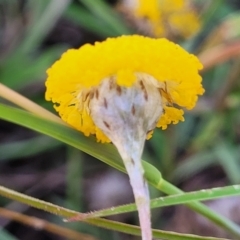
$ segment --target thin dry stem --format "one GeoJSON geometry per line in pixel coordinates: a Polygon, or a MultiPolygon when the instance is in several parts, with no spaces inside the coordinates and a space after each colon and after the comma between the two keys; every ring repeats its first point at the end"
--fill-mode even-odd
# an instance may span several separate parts
{"type": "Polygon", "coordinates": [[[79,240],[77,239],[88,240],[95,240],[97,239],[93,237],[88,235],[79,233],[75,231],[68,229],[64,227],[61,227],[55,224],[50,223],[44,220],[34,217],[27,216],[23,214],[2,208],[0,208],[0,216],[10,219],[29,226],[35,229],[40,230],[48,231],[49,232],[65,238],[68,239],[74,239],[79,240]]]}
{"type": "Polygon", "coordinates": [[[198,56],[203,65],[204,66],[203,71],[205,71],[217,65],[227,61],[233,58],[240,56],[240,41],[235,42],[230,44],[221,44],[206,50],[203,52],[198,55],[200,56],[198,56]]]}
{"type": "Polygon", "coordinates": [[[0,83],[0,97],[1,97],[7,100],[24,109],[43,118],[62,124],[67,125],[61,119],[52,113],[47,110],[43,108],[37,104],[28,99],[11,89],[4,85],[0,83]]]}

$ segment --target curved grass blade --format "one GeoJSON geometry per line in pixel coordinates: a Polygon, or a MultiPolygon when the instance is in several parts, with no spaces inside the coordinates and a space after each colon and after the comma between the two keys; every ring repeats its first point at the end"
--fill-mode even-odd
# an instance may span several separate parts
{"type": "MultiPolygon", "coordinates": [[[[46,202],[17,192],[4,187],[0,186],[0,195],[7,197],[7,198],[21,202],[33,207],[49,212],[62,217],[67,218],[73,217],[82,214],[47,202],[46,202]]],[[[100,218],[95,218],[93,219],[85,219],[84,222],[97,226],[126,233],[134,235],[140,236],[141,232],[139,227],[104,219],[100,218]]],[[[159,238],[167,240],[225,240],[220,238],[204,237],[195,235],[187,234],[182,234],[178,233],[159,230],[153,230],[153,235],[155,238],[159,238]]]]}
{"type": "MultiPolygon", "coordinates": [[[[205,201],[210,200],[227,197],[234,196],[239,196],[240,194],[240,185],[233,185],[231,186],[214,188],[210,189],[206,189],[179,194],[162,197],[154,199],[151,200],[151,208],[154,208],[170,206],[189,203],[195,201],[205,201]]],[[[125,204],[127,205],[123,205],[119,206],[92,212],[86,215],[86,218],[99,217],[104,217],[129,212],[136,211],[137,209],[136,204],[125,204]]]]}
{"type": "Polygon", "coordinates": [[[99,18],[103,20],[108,26],[110,28],[111,28],[113,33],[117,35],[130,34],[131,34],[134,32],[131,30],[126,26],[117,12],[116,12],[103,1],[101,0],[95,1],[97,0],[79,0],[80,2],[94,14],[99,18]]]}
{"type": "MultiPolygon", "coordinates": [[[[119,170],[125,173],[125,169],[122,162],[120,157],[115,148],[110,144],[98,144],[94,138],[89,137],[87,138],[80,133],[73,129],[67,126],[38,117],[37,116],[19,109],[0,104],[0,118],[20,125],[42,133],[52,137],[72,146],[80,150],[85,152],[94,157],[119,170]]],[[[216,213],[204,205],[198,202],[187,203],[187,206],[204,216],[219,226],[231,233],[239,239],[240,239],[240,229],[238,225],[226,218],[216,213]]],[[[153,166],[147,162],[143,161],[143,166],[145,170],[145,176],[148,182],[161,191],[167,194],[171,195],[180,193],[184,192],[173,185],[163,179],[160,172],[153,166]]]]}
{"type": "Polygon", "coordinates": [[[10,161],[25,157],[29,157],[49,150],[55,148],[56,148],[62,145],[62,143],[53,139],[43,135],[44,136],[38,136],[30,139],[24,140],[8,143],[4,143],[0,145],[0,161],[10,161]],[[33,146],[37,146],[38,147],[33,147],[33,146]]]}
{"type": "Polygon", "coordinates": [[[103,21],[92,14],[87,10],[79,6],[75,6],[75,4],[71,4],[66,10],[64,14],[64,17],[72,21],[76,24],[82,26],[87,29],[97,34],[102,37],[106,38],[107,37],[115,36],[119,35],[119,34],[112,30],[112,28],[107,25],[103,21]]]}
{"type": "MultiPolygon", "coordinates": [[[[117,169],[123,172],[126,172],[122,161],[117,151],[112,144],[101,144],[97,143],[93,137],[85,137],[84,135],[70,127],[50,121],[44,119],[32,114],[19,109],[2,104],[0,104],[0,118],[12,122],[39,132],[47,135],[59,140],[80,150],[96,158],[117,169]]],[[[159,171],[149,163],[145,162],[144,161],[144,165],[147,170],[146,175],[149,175],[148,179],[153,185],[157,185],[161,180],[161,175],[159,171]]]]}

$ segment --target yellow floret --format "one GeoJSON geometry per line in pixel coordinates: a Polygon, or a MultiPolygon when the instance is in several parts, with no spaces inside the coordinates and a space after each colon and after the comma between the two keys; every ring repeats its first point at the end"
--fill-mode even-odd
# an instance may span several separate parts
{"type": "Polygon", "coordinates": [[[187,38],[195,34],[200,28],[200,22],[197,16],[196,12],[193,11],[189,5],[188,7],[188,2],[183,0],[137,0],[136,4],[134,9],[132,9],[136,17],[142,19],[147,19],[152,29],[153,35],[158,37],[163,36],[167,36],[178,35],[187,38]]]}
{"type": "Polygon", "coordinates": [[[183,120],[183,111],[172,106],[173,103],[178,106],[190,109],[194,107],[199,95],[203,94],[204,90],[201,84],[201,78],[198,72],[203,66],[195,56],[188,53],[179,46],[165,39],[154,39],[136,35],[110,38],[102,42],[98,42],[93,45],[87,44],[78,49],[71,49],[62,55],[61,59],[54,63],[52,67],[47,70],[48,77],[46,83],[46,99],[52,101],[56,104],[55,108],[59,113],[62,119],[77,129],[81,131],[87,136],[95,134],[99,141],[105,142],[110,141],[94,124],[88,111],[87,104],[84,97],[79,97],[83,92],[99,85],[103,79],[116,75],[118,85],[126,87],[131,87],[135,81],[138,73],[145,73],[153,77],[158,81],[166,86],[165,91],[163,88],[163,98],[165,114],[160,119],[158,123],[158,127],[166,128],[171,122],[176,123],[183,120]]]}

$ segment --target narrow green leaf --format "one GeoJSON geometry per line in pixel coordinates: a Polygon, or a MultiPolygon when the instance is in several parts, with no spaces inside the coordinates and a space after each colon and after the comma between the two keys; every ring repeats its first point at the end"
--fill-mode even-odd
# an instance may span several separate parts
{"type": "MultiPolygon", "coordinates": [[[[226,197],[235,196],[239,196],[240,194],[240,185],[233,185],[231,186],[223,187],[208,189],[179,194],[153,199],[151,201],[151,208],[155,209],[154,208],[170,206],[189,203],[195,201],[203,201],[216,199],[226,197]]],[[[135,204],[128,204],[126,205],[118,206],[89,213],[89,218],[94,217],[103,217],[108,216],[125,213],[127,212],[136,211],[137,209],[135,204]]]]}
{"type": "MultiPolygon", "coordinates": [[[[46,211],[65,218],[70,218],[82,214],[56,205],[34,198],[4,187],[0,186],[0,195],[7,197],[7,198],[21,202],[33,207],[46,211]]],[[[126,233],[134,235],[140,236],[141,232],[139,227],[121,223],[109,220],[98,218],[92,219],[84,219],[84,222],[97,226],[126,233]]],[[[169,240],[220,240],[220,238],[204,237],[188,234],[183,234],[158,230],[153,229],[153,237],[169,240]]]]}
{"type": "MultiPolygon", "coordinates": [[[[44,119],[32,114],[19,109],[0,104],[0,118],[4,119],[6,120],[45,134],[59,140],[76,148],[96,158],[117,169],[125,173],[125,169],[122,161],[115,147],[111,144],[100,144],[96,142],[95,138],[91,137],[85,137],[84,135],[70,127],[63,125],[44,119]]],[[[159,171],[154,167],[147,162],[143,162],[144,166],[146,170],[146,175],[151,183],[156,186],[161,180],[161,175],[159,171]]]]}
{"type": "Polygon", "coordinates": [[[70,20],[74,22],[74,23],[83,27],[90,31],[91,31],[99,35],[100,36],[105,37],[116,36],[117,34],[112,29],[112,28],[105,24],[102,20],[95,16],[94,16],[88,11],[79,6],[74,5],[76,4],[71,4],[66,10],[64,14],[65,17],[70,20]]]}
{"type": "Polygon", "coordinates": [[[223,141],[219,142],[218,143],[214,152],[219,161],[226,173],[231,183],[235,184],[240,182],[240,173],[239,175],[240,170],[239,159],[239,155],[237,154],[236,153],[235,149],[227,143],[223,141]]]}
{"type": "Polygon", "coordinates": [[[83,210],[81,199],[83,199],[84,191],[83,193],[82,184],[82,172],[83,166],[82,168],[83,158],[82,160],[83,155],[82,152],[76,149],[69,146],[67,152],[67,169],[66,180],[67,188],[66,186],[67,192],[66,190],[67,202],[67,206],[71,208],[73,208],[79,211],[83,210]]]}
{"type": "Polygon", "coordinates": [[[216,161],[214,151],[210,150],[206,150],[208,151],[201,151],[201,152],[191,156],[186,159],[177,166],[173,173],[172,179],[175,181],[180,182],[178,181],[183,181],[190,178],[196,174],[200,172],[204,169],[212,165],[216,164],[216,161]]]}
{"type": "MultiPolygon", "coordinates": [[[[45,134],[53,137],[74,147],[87,153],[113,167],[121,171],[125,172],[125,169],[119,155],[114,147],[110,144],[98,144],[94,138],[88,137],[83,136],[82,134],[71,128],[61,124],[58,124],[36,116],[27,112],[4,105],[0,104],[0,118],[20,125],[34,130],[45,134]]],[[[240,229],[238,225],[226,218],[216,213],[204,205],[198,202],[194,202],[187,204],[187,206],[206,217],[213,222],[218,225],[230,232],[239,238],[240,236],[240,229]]],[[[155,167],[148,163],[143,161],[143,165],[145,172],[145,176],[148,182],[158,189],[169,195],[183,193],[182,191],[173,185],[164,180],[161,176],[161,174],[155,167]]]]}
{"type": "Polygon", "coordinates": [[[47,1],[48,3],[46,7],[42,12],[40,18],[37,19],[37,21],[33,23],[26,35],[27,37],[19,48],[19,50],[23,52],[27,52],[31,51],[42,42],[42,41],[47,35],[54,26],[57,21],[70,3],[72,1],[70,0],[50,0],[52,1],[47,1]]]}
{"type": "Polygon", "coordinates": [[[61,145],[62,143],[46,136],[37,136],[39,137],[32,138],[28,140],[23,140],[21,141],[2,144],[0,146],[0,161],[6,161],[13,160],[18,158],[27,157],[46,151],[52,149],[61,145]]]}
{"type": "Polygon", "coordinates": [[[15,237],[6,231],[5,231],[2,229],[0,229],[0,239],[3,240],[17,240],[19,239],[15,237]]]}
{"type": "Polygon", "coordinates": [[[15,52],[13,56],[8,58],[5,62],[2,63],[1,74],[1,83],[15,89],[15,90],[20,89],[27,84],[29,84],[37,80],[41,79],[40,81],[45,78],[45,72],[48,67],[56,60],[66,48],[62,46],[58,45],[47,49],[42,52],[38,57],[35,55],[27,55],[20,53],[15,52]]]}
{"type": "Polygon", "coordinates": [[[117,35],[128,34],[132,34],[133,32],[126,27],[118,14],[103,1],[101,0],[78,0],[83,4],[94,14],[98,17],[102,19],[107,24],[111,27],[113,32],[117,35]]]}

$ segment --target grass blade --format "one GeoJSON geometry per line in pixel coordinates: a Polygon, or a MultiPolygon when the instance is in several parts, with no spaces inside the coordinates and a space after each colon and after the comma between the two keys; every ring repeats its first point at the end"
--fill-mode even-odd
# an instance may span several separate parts
{"type": "MultiPolygon", "coordinates": [[[[151,207],[152,209],[160,207],[173,206],[173,205],[186,204],[195,201],[203,201],[216,199],[226,197],[235,196],[239,196],[240,194],[240,185],[231,185],[233,186],[222,187],[209,189],[205,189],[197,191],[190,192],[179,194],[153,199],[151,201],[151,207]]],[[[125,213],[128,212],[136,211],[137,209],[135,204],[128,204],[126,205],[118,206],[89,213],[89,218],[96,217],[103,217],[108,216],[125,213]]]]}
{"type": "MultiPolygon", "coordinates": [[[[57,215],[66,218],[70,218],[80,214],[80,213],[46,202],[17,192],[4,187],[0,186],[0,195],[4,196],[11,199],[24,203],[31,206],[57,215]]],[[[121,223],[109,220],[98,218],[92,219],[85,219],[84,221],[90,224],[101,227],[122,232],[134,235],[140,236],[141,231],[139,227],[121,223]]],[[[173,232],[169,232],[160,230],[153,230],[153,237],[169,240],[220,240],[220,238],[204,237],[188,234],[182,234],[173,232]]]]}
{"type": "MultiPolygon", "coordinates": [[[[94,157],[119,170],[125,173],[125,169],[121,159],[115,148],[110,144],[98,144],[94,138],[88,137],[83,136],[82,134],[71,128],[61,124],[55,123],[18,109],[1,104],[0,105],[0,118],[20,125],[42,133],[57,139],[78,149],[85,152],[94,157]]],[[[235,235],[240,240],[240,229],[238,225],[228,219],[224,217],[219,215],[204,205],[198,202],[194,202],[187,204],[187,206],[204,216],[216,224],[235,235]]],[[[173,185],[163,179],[160,172],[153,166],[147,162],[143,161],[143,165],[145,172],[145,176],[148,182],[158,189],[169,195],[183,193],[182,191],[173,185]]]]}

